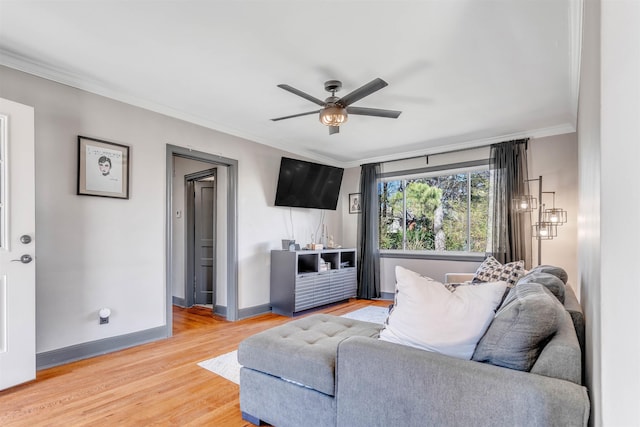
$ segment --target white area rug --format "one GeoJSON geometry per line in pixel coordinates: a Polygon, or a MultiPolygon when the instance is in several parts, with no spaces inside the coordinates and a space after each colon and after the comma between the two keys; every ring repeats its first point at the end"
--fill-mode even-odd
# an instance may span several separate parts
{"type": "Polygon", "coordinates": [[[198,363],[198,365],[224,378],[237,384],[239,383],[240,370],[241,366],[237,361],[237,350],[233,351],[211,359],[206,360],[198,363]]]}
{"type": "MultiPolygon", "coordinates": [[[[237,350],[197,363],[199,366],[208,370],[234,383],[239,384],[240,370],[241,366],[237,361],[237,350]]],[[[389,310],[385,307],[368,306],[364,308],[353,311],[342,316],[351,319],[365,321],[382,324],[385,320],[389,310]]]]}
{"type": "Polygon", "coordinates": [[[342,317],[348,318],[356,320],[365,321],[374,323],[383,324],[388,316],[388,308],[386,307],[369,306],[354,311],[341,316],[342,317]]]}

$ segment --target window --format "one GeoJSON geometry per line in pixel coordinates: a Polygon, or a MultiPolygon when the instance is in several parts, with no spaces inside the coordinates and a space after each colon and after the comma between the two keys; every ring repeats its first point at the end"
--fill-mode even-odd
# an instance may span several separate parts
{"type": "Polygon", "coordinates": [[[392,176],[386,176],[378,183],[379,205],[380,249],[400,251],[428,251],[438,253],[461,254],[485,253],[487,249],[487,238],[489,207],[489,168],[486,162],[475,162],[485,164],[462,168],[434,171],[415,172],[392,176]]]}

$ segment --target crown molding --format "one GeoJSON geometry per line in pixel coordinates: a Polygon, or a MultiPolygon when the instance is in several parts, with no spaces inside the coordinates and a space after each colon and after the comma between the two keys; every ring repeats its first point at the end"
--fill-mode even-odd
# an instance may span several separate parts
{"type": "Polygon", "coordinates": [[[189,114],[162,104],[152,102],[129,95],[117,88],[108,88],[104,83],[41,61],[20,54],[0,47],[0,64],[7,67],[78,89],[204,127],[233,136],[321,162],[344,168],[356,167],[366,163],[382,162],[417,156],[436,154],[451,151],[480,147],[507,140],[523,138],[537,138],[574,132],[576,128],[579,90],[583,8],[583,0],[569,2],[568,22],[570,34],[570,80],[571,88],[569,101],[571,114],[569,122],[551,127],[530,130],[481,139],[456,142],[461,136],[433,142],[431,147],[417,150],[350,161],[342,161],[324,156],[307,149],[295,150],[283,143],[265,139],[211,120],[189,114]]]}
{"type": "Polygon", "coordinates": [[[423,149],[390,155],[369,158],[356,162],[349,162],[342,165],[343,168],[356,167],[362,164],[373,163],[381,163],[389,161],[394,161],[408,158],[446,153],[456,151],[481,147],[510,140],[527,138],[534,139],[571,133],[577,131],[575,125],[571,123],[564,123],[559,125],[535,129],[514,133],[479,139],[448,143],[444,140],[427,149],[423,149]]]}

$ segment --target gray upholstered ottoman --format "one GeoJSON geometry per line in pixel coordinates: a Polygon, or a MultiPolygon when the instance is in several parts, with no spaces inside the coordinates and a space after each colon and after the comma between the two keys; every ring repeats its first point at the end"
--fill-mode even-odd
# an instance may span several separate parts
{"type": "Polygon", "coordinates": [[[352,336],[377,337],[382,325],[323,314],[317,314],[296,320],[249,337],[240,344],[238,352],[238,360],[242,367],[240,381],[240,405],[244,418],[256,424],[261,420],[280,427],[305,425],[322,426],[336,426],[335,387],[335,372],[337,348],[341,341],[352,336]]]}

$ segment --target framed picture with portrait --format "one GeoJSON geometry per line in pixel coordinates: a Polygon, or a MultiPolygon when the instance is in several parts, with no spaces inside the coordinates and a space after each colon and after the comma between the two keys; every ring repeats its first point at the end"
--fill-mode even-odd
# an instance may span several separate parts
{"type": "Polygon", "coordinates": [[[350,193],[349,196],[349,213],[352,214],[356,214],[361,213],[361,194],[359,193],[350,193]]]}
{"type": "Polygon", "coordinates": [[[77,195],[84,195],[128,199],[129,191],[130,147],[115,143],[82,136],[78,136],[78,166],[77,195]]]}

